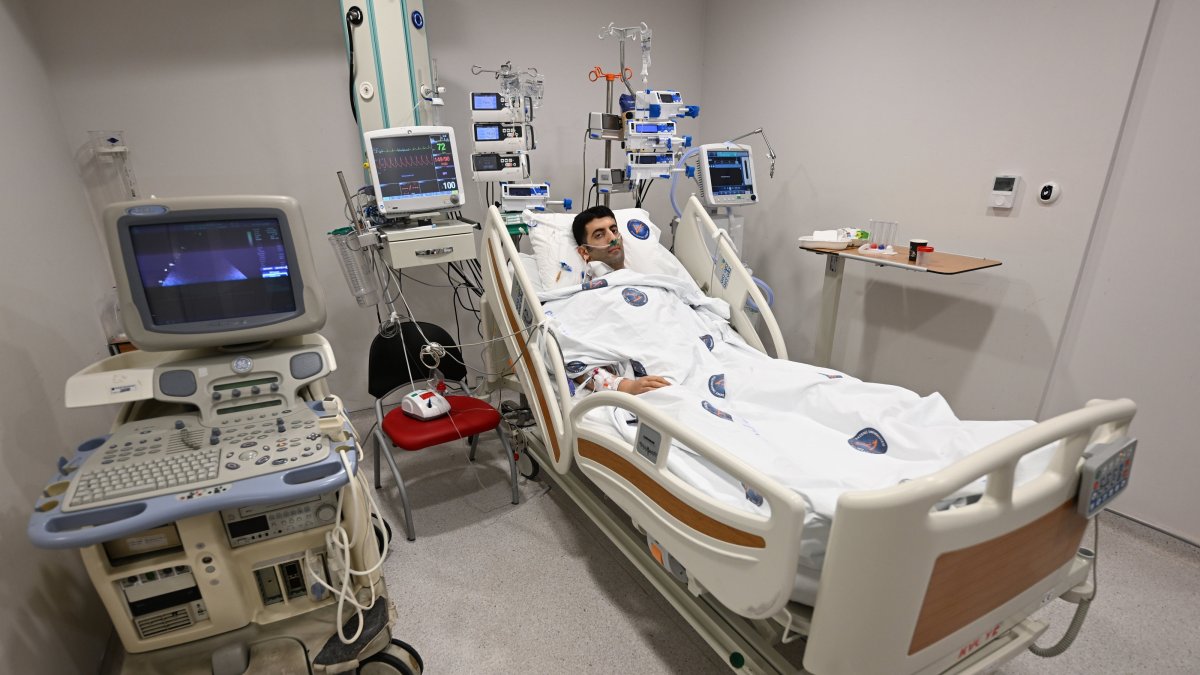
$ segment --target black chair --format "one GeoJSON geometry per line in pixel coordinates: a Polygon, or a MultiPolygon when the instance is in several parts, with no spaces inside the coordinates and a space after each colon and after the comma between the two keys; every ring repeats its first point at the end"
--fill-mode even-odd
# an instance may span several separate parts
{"type": "MultiPolygon", "coordinates": [[[[514,453],[507,439],[499,427],[502,415],[487,402],[471,396],[449,395],[445,397],[450,405],[449,414],[430,420],[418,420],[408,416],[398,406],[384,414],[384,400],[399,390],[430,378],[432,370],[421,361],[421,350],[429,341],[449,346],[455,342],[447,332],[435,324],[409,321],[400,324],[397,333],[389,338],[378,334],[373,340],[369,354],[368,390],[373,398],[376,419],[375,438],[375,488],[381,488],[380,459],[381,450],[389,465],[396,481],[404,510],[407,540],[416,540],[410,505],[402,477],[391,451],[393,447],[409,451],[416,451],[464,438],[470,441],[469,459],[474,462],[478,435],[491,429],[501,439],[509,463],[513,505],[518,504],[517,468],[514,453]]],[[[445,347],[447,355],[441,358],[438,368],[447,382],[465,382],[467,373],[458,347],[445,347]]]]}

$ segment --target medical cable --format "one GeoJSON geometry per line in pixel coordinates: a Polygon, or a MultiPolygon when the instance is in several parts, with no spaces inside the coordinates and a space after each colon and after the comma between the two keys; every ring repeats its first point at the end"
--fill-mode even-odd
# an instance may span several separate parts
{"type": "MultiPolygon", "coordinates": [[[[587,209],[587,167],[586,162],[587,148],[589,136],[589,132],[585,130],[583,137],[582,170],[580,202],[584,204],[584,208],[587,209]]],[[[589,124],[590,126],[590,117],[589,124]]]]}
{"type": "MultiPolygon", "coordinates": [[[[378,597],[368,576],[381,569],[390,548],[391,537],[385,526],[381,528],[383,541],[377,562],[366,570],[354,570],[351,564],[351,551],[363,534],[364,525],[362,516],[353,523],[354,536],[349,535],[342,525],[343,505],[345,489],[338,492],[334,529],[326,534],[326,548],[331,558],[340,554],[341,580],[337,587],[325,581],[306,558],[306,567],[311,578],[338,598],[337,617],[339,639],[345,644],[351,644],[360,636],[364,624],[363,612],[373,607],[378,597]],[[356,595],[349,590],[354,576],[367,576],[371,600],[365,604],[358,602],[356,595]],[[353,606],[358,620],[354,634],[348,637],[344,632],[343,615],[346,603],[353,606]]],[[[365,497],[367,505],[366,529],[370,529],[371,519],[377,519],[383,524],[383,514],[365,481],[364,473],[353,471],[345,451],[347,446],[341,446],[336,450],[351,482],[347,487],[361,497],[365,497]]],[[[360,463],[363,456],[362,446],[356,432],[351,428],[360,463]]]]}
{"type": "MultiPolygon", "coordinates": [[[[529,331],[529,337],[526,341],[526,349],[530,340],[532,340],[535,331],[543,327],[547,323],[548,318],[538,323],[498,337],[480,342],[438,346],[445,347],[464,347],[485,345],[505,339],[529,331]]],[[[408,317],[412,322],[418,333],[427,345],[438,344],[427,337],[424,333],[414,315],[402,291],[399,297],[408,313],[408,317]]],[[[475,368],[459,358],[455,357],[453,353],[447,352],[448,356],[453,360],[469,370],[488,376],[502,376],[508,374],[508,370],[497,373],[492,373],[475,368]]],[[[403,351],[407,354],[407,347],[403,343],[403,335],[401,334],[403,351]]],[[[408,366],[407,357],[405,366],[408,366]]],[[[411,372],[410,373],[410,381],[412,381],[411,372]]]]}
{"type": "Polygon", "coordinates": [[[669,192],[670,200],[671,205],[677,218],[683,214],[677,204],[675,197],[675,189],[680,169],[684,168],[688,159],[693,155],[700,151],[702,147],[698,146],[689,150],[682,155],[671,172],[671,180],[669,192]]]}
{"type": "Polygon", "coordinates": [[[355,82],[357,74],[357,64],[354,35],[354,27],[362,24],[363,20],[362,10],[357,7],[351,7],[345,14],[348,48],[348,92],[350,105],[355,121],[359,123],[359,117],[356,102],[355,82]]]}
{"type": "Polygon", "coordinates": [[[1048,647],[1040,647],[1035,644],[1030,644],[1029,651],[1038,657],[1047,658],[1056,657],[1069,649],[1077,637],[1087,616],[1090,606],[1098,592],[1098,549],[1099,515],[1098,513],[1093,523],[1092,576],[1092,597],[1080,599],[1073,616],[1064,634],[1058,642],[1048,647]]]}

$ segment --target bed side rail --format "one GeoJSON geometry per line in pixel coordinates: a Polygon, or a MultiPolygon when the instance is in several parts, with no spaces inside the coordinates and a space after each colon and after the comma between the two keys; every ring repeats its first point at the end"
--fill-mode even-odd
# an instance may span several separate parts
{"type": "Polygon", "coordinates": [[[787,359],[787,350],[781,331],[765,298],[736,253],[726,233],[717,227],[694,194],[687,202],[676,229],[673,249],[676,256],[702,290],[710,296],[724,299],[731,306],[731,324],[749,344],[766,353],[766,349],[746,309],[747,299],[751,300],[757,308],[771,341],[775,358],[787,359]],[[714,257],[709,241],[716,241],[716,253],[714,257]]]}
{"type": "Polygon", "coordinates": [[[1006,631],[1055,596],[1073,561],[1088,521],[1076,512],[1081,457],[1089,444],[1109,442],[1126,436],[1137,407],[1131,400],[1091,401],[1086,407],[1046,421],[1001,440],[935,474],[888,489],[844,494],[838,501],[803,665],[817,675],[940,672],[950,669],[984,643],[1006,631]],[[1016,489],[1013,474],[1022,455],[1062,440],[1046,471],[1016,489]],[[986,490],[979,502],[956,509],[931,511],[938,500],[986,475],[986,490]]]}
{"type": "MultiPolygon", "coordinates": [[[[539,428],[543,431],[551,460],[559,473],[566,473],[572,460],[565,415],[570,403],[561,354],[555,342],[544,328],[546,319],[533,286],[519,258],[519,254],[497,209],[493,206],[489,208],[484,227],[484,240],[480,252],[480,264],[484,271],[485,305],[498,332],[497,337],[502,336],[508,357],[529,402],[539,428]]],[[[492,369],[500,369],[502,364],[491,364],[492,369]]]]}
{"type": "Polygon", "coordinates": [[[692,593],[708,592],[732,611],[749,618],[769,618],[785,606],[793,587],[800,551],[800,537],[806,509],[801,496],[741,461],[635,396],[608,391],[592,393],[573,407],[570,416],[576,430],[576,462],[593,483],[687,568],[692,593]],[[666,466],[675,439],[760,494],[770,508],[770,518],[721,503],[679,479],[666,466]],[[639,421],[634,445],[583,423],[583,416],[593,409],[609,405],[635,413],[639,421]]]}

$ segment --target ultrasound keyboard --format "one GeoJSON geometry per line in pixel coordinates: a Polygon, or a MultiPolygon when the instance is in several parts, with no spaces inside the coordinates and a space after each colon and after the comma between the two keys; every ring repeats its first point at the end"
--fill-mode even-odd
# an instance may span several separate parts
{"type": "Polygon", "coordinates": [[[195,414],[145,420],[124,425],[93,452],[73,477],[61,511],[68,512],[94,508],[176,493],[180,499],[189,499],[201,493],[216,493],[226,491],[230,482],[320,462],[330,454],[329,439],[320,433],[317,413],[306,407],[274,413],[245,414],[223,420],[216,426],[202,426],[195,414]]]}

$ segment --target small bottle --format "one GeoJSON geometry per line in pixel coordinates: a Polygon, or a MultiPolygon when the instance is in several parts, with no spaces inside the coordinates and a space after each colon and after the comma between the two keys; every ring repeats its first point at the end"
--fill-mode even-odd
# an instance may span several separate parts
{"type": "Polygon", "coordinates": [[[927,265],[931,256],[930,256],[934,251],[934,247],[928,246],[921,246],[917,248],[916,265],[923,267],[927,265]]]}

